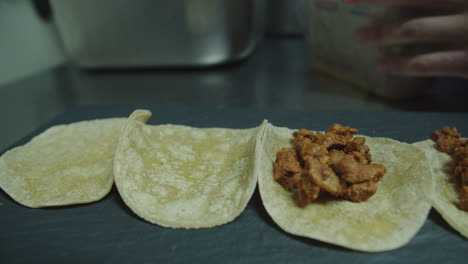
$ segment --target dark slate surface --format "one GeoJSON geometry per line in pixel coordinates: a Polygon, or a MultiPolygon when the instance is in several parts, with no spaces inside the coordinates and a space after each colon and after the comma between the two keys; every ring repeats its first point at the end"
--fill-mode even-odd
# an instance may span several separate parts
{"type": "MultiPolygon", "coordinates": [[[[245,210],[234,222],[214,228],[195,230],[178,230],[160,227],[144,221],[131,212],[123,202],[114,188],[108,196],[101,201],[86,205],[40,209],[30,209],[13,202],[6,193],[0,190],[0,263],[233,263],[395,263],[399,262],[424,263],[466,263],[468,256],[468,241],[447,225],[438,213],[432,210],[424,226],[408,245],[393,251],[381,253],[362,253],[305,238],[290,235],[281,230],[269,217],[263,207],[257,190],[245,210]]],[[[431,131],[446,125],[457,126],[463,135],[468,135],[468,114],[415,113],[397,112],[358,112],[324,111],[298,112],[278,109],[262,110],[141,106],[82,106],[66,112],[16,144],[23,144],[31,138],[52,125],[96,118],[128,116],[134,108],[144,108],[152,110],[153,116],[149,123],[154,124],[173,123],[204,127],[217,126],[233,128],[244,128],[256,126],[265,118],[274,124],[294,128],[325,129],[335,121],[361,129],[362,134],[392,138],[410,143],[427,138],[431,131]]]]}

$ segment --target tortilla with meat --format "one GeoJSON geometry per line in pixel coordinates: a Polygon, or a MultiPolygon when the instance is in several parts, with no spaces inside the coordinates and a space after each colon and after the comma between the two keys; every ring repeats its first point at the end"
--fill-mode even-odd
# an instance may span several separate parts
{"type": "Polygon", "coordinates": [[[233,220],[243,211],[254,192],[257,181],[256,152],[264,126],[248,129],[198,128],[179,125],[160,125],[154,126],[145,124],[152,114],[147,110],[137,110],[132,113],[123,130],[115,156],[115,179],[118,190],[125,203],[139,216],[148,221],[165,227],[182,228],[202,228],[211,227],[227,223],[233,220]]]}
{"type": "Polygon", "coordinates": [[[49,128],[26,144],[8,151],[0,157],[0,187],[16,201],[25,206],[35,208],[49,206],[59,206],[94,202],[101,199],[108,194],[113,184],[113,158],[121,129],[126,119],[122,118],[112,118],[99,120],[85,121],[64,125],[60,125],[49,128]]]}
{"type": "Polygon", "coordinates": [[[458,194],[459,187],[453,176],[452,161],[453,160],[451,156],[443,152],[438,151],[435,147],[435,144],[431,139],[426,140],[414,143],[414,145],[424,151],[430,161],[432,175],[434,183],[436,187],[431,198],[433,206],[451,226],[466,238],[468,238],[468,213],[457,208],[456,205],[459,199],[458,194]]]}
{"type": "Polygon", "coordinates": [[[370,149],[373,161],[386,167],[387,173],[378,184],[378,192],[368,200],[360,203],[355,203],[334,198],[326,199],[321,199],[303,208],[299,208],[295,203],[291,193],[282,188],[273,178],[273,166],[276,156],[276,152],[282,148],[291,147],[292,134],[295,130],[279,127],[267,124],[261,149],[259,154],[261,158],[260,162],[259,189],[265,209],[276,223],[287,232],[292,234],[311,238],[356,250],[371,252],[377,252],[395,249],[407,244],[423,225],[431,207],[428,196],[432,191],[433,186],[431,177],[423,177],[430,174],[429,164],[423,152],[411,145],[384,138],[374,138],[366,137],[366,142],[370,149]]]}

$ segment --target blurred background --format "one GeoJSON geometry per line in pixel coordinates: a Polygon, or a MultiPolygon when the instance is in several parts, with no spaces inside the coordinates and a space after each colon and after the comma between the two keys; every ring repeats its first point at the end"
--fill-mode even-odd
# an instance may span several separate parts
{"type": "Polygon", "coordinates": [[[151,104],[175,106],[252,108],[278,108],[304,110],[421,111],[440,112],[468,112],[468,88],[466,80],[454,78],[428,79],[390,79],[375,72],[373,62],[380,50],[363,50],[354,43],[351,27],[368,22],[369,8],[347,9],[337,0],[178,0],[170,1],[148,0],[129,1],[117,0],[67,0],[0,0],[0,122],[2,126],[0,150],[5,148],[55,116],[77,105],[90,104],[151,104]]]}

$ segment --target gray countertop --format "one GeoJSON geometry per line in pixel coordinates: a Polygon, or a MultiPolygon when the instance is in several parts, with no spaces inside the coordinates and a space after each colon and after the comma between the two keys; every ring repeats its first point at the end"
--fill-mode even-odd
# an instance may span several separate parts
{"type": "Polygon", "coordinates": [[[240,108],[280,108],[296,110],[342,110],[353,109],[369,111],[400,110],[405,111],[448,112],[468,112],[468,104],[464,103],[468,95],[468,86],[466,80],[454,79],[441,79],[437,86],[420,97],[398,101],[388,101],[380,99],[366,92],[354,88],[311,71],[307,59],[307,50],[304,40],[300,38],[266,38],[252,56],[245,61],[220,67],[203,69],[160,69],[150,68],[142,69],[87,71],[77,69],[71,64],[57,67],[0,87],[0,122],[4,128],[0,130],[0,151],[4,149],[57,115],[77,105],[90,104],[142,104],[180,106],[227,107],[240,108]]]}
{"type": "MultiPolygon", "coordinates": [[[[4,192],[0,191],[0,263],[195,263],[404,263],[431,264],[466,263],[468,256],[468,242],[456,231],[433,208],[420,231],[405,245],[395,250],[372,254],[359,252],[311,239],[288,234],[274,222],[264,208],[259,192],[255,192],[244,211],[233,222],[213,228],[191,229],[187,230],[167,228],[144,221],[129,209],[119,195],[118,189],[114,188],[103,200],[89,204],[37,209],[28,208],[16,203],[4,192]]],[[[22,144],[48,127],[54,125],[98,118],[127,116],[135,107],[145,107],[154,114],[149,123],[153,125],[171,123],[203,127],[246,128],[256,126],[265,118],[275,125],[294,128],[305,127],[315,130],[324,130],[333,122],[348,123],[360,129],[361,133],[373,137],[388,137],[399,141],[412,143],[427,138],[429,132],[444,126],[448,120],[463,131],[468,130],[467,113],[424,113],[328,110],[238,109],[203,107],[145,106],[139,105],[113,106],[90,105],[75,107],[64,112],[56,118],[17,143],[22,144]]]]}

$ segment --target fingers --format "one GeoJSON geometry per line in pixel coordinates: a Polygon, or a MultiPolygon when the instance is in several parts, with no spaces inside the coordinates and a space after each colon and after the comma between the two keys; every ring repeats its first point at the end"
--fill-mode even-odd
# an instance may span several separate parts
{"type": "Polygon", "coordinates": [[[458,14],[433,17],[425,17],[415,18],[383,25],[360,28],[355,33],[355,37],[358,42],[367,44],[386,45],[421,43],[444,43],[444,45],[455,47],[460,46],[464,48],[419,55],[410,57],[406,57],[386,58],[380,61],[377,67],[379,71],[392,75],[417,76],[455,76],[468,78],[468,27],[468,0],[341,0],[346,4],[413,7],[448,11],[458,14]]]}
{"type": "Polygon", "coordinates": [[[370,5],[376,5],[399,6],[408,6],[428,8],[438,8],[447,9],[462,8],[467,7],[467,0],[342,0],[343,3],[347,4],[370,5]]]}
{"type": "Polygon", "coordinates": [[[420,55],[412,57],[386,58],[380,61],[376,70],[392,75],[417,76],[455,76],[468,78],[468,49],[464,50],[450,51],[420,55]]]}
{"type": "Polygon", "coordinates": [[[442,16],[423,18],[418,18],[377,26],[366,27],[356,30],[355,35],[356,40],[360,43],[369,44],[394,44],[417,43],[431,42],[436,43],[446,42],[463,43],[468,43],[468,14],[459,14],[457,15],[442,16]]]}

